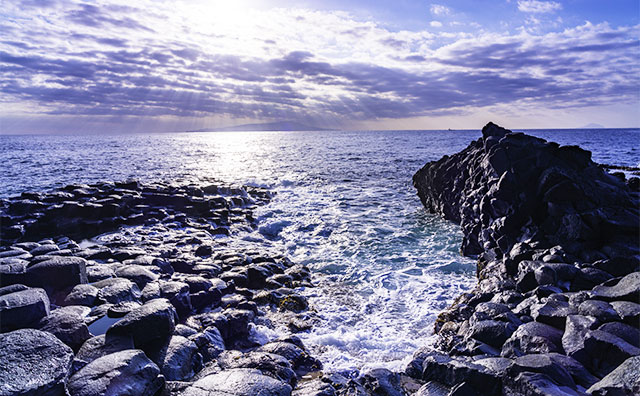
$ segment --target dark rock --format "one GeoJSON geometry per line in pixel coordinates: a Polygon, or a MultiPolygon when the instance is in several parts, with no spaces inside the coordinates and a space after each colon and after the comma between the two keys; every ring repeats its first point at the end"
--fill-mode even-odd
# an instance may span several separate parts
{"type": "Polygon", "coordinates": [[[87,339],[78,351],[73,362],[73,372],[76,372],[89,363],[99,358],[113,353],[131,349],[135,348],[134,347],[131,337],[118,337],[112,336],[108,338],[104,334],[87,339]]]}
{"type": "Polygon", "coordinates": [[[126,350],[100,357],[85,366],[77,372],[69,379],[68,388],[71,396],[118,395],[126,395],[153,396],[164,384],[164,378],[160,375],[160,369],[140,350],[126,350]]]}
{"type": "Polygon", "coordinates": [[[293,390],[292,396],[336,396],[336,391],[334,387],[320,379],[312,379],[302,383],[293,390]]]}
{"type": "Polygon", "coordinates": [[[66,381],[73,357],[73,351],[54,336],[46,332],[30,329],[22,329],[0,335],[0,395],[47,396],[66,396],[66,381]]]}
{"type": "Polygon", "coordinates": [[[615,285],[609,286],[600,285],[595,287],[592,291],[594,298],[609,301],[615,301],[624,300],[639,303],[640,301],[640,272],[635,272],[625,276],[618,282],[615,285]]]}
{"type": "Polygon", "coordinates": [[[136,302],[140,301],[141,293],[137,285],[128,279],[120,278],[110,278],[95,283],[92,285],[99,289],[97,296],[97,302],[115,304],[126,301],[132,301],[136,302]]]}
{"type": "Polygon", "coordinates": [[[160,370],[166,379],[172,381],[179,381],[191,378],[202,366],[202,356],[199,354],[197,345],[193,341],[181,336],[172,336],[168,346],[164,354],[163,360],[160,366],[160,370]]]}
{"type": "Polygon", "coordinates": [[[78,284],[84,284],[88,282],[86,270],[86,260],[79,257],[61,257],[63,256],[49,259],[38,263],[27,268],[25,280],[29,286],[41,287],[50,292],[68,289],[78,284]]]}
{"type": "Polygon", "coordinates": [[[473,338],[496,348],[500,348],[504,343],[513,333],[516,330],[517,326],[513,324],[494,320],[484,320],[477,323],[471,327],[468,337],[473,338]]]}
{"type": "Polygon", "coordinates": [[[597,329],[612,334],[624,340],[630,344],[636,347],[640,347],[640,330],[636,327],[626,324],[618,322],[614,322],[610,323],[605,323],[597,329]]]}
{"type": "Polygon", "coordinates": [[[591,330],[586,333],[584,341],[584,347],[589,359],[586,364],[589,369],[595,374],[601,377],[605,376],[627,359],[631,357],[640,355],[640,349],[630,344],[621,338],[607,332],[599,330],[591,330]]]}
{"type": "Polygon", "coordinates": [[[504,343],[501,354],[504,357],[515,357],[532,353],[537,353],[562,352],[562,338],[563,332],[549,325],[537,322],[530,322],[524,324],[517,329],[508,340],[504,343]]]}
{"type": "Polygon", "coordinates": [[[255,351],[271,353],[282,356],[292,363],[292,367],[297,374],[301,376],[307,373],[321,370],[322,365],[319,361],[308,354],[304,349],[299,346],[289,342],[280,341],[276,341],[265,344],[257,349],[255,351]]]}
{"type": "Polygon", "coordinates": [[[417,392],[414,396],[448,396],[451,389],[448,387],[438,382],[434,381],[429,381],[422,386],[417,392]]]}
{"type": "Polygon", "coordinates": [[[25,260],[17,259],[10,259],[12,260],[7,260],[3,263],[0,263],[0,286],[5,286],[9,285],[16,284],[26,283],[26,269],[29,262],[25,260]]]}
{"type": "Polygon", "coordinates": [[[73,287],[69,294],[65,297],[64,301],[64,305],[81,305],[90,307],[94,305],[97,299],[99,289],[91,285],[87,284],[80,284],[73,287]]]}
{"type": "Polygon", "coordinates": [[[53,334],[63,342],[75,351],[79,349],[85,341],[91,337],[87,326],[84,320],[84,314],[88,313],[89,309],[81,306],[69,306],[53,310],[49,315],[41,319],[39,323],[39,329],[53,334]]]}
{"type": "Polygon", "coordinates": [[[424,358],[422,370],[422,379],[426,381],[437,381],[451,387],[455,386],[463,382],[466,382],[475,387],[477,391],[487,395],[498,395],[501,385],[501,380],[497,375],[483,366],[462,360],[454,359],[437,352],[431,352],[424,358]]]}
{"type": "Polygon", "coordinates": [[[135,347],[143,350],[147,353],[152,355],[157,352],[158,348],[168,343],[174,330],[177,317],[175,310],[168,300],[164,299],[156,299],[148,302],[130,312],[106,331],[107,339],[111,336],[131,336],[135,347]]]}
{"type": "Polygon", "coordinates": [[[610,303],[614,309],[617,313],[623,322],[632,325],[637,325],[640,321],[640,304],[624,301],[615,301],[610,303]]]}
{"type": "Polygon", "coordinates": [[[210,326],[205,328],[202,332],[187,337],[196,344],[204,362],[207,362],[217,357],[220,353],[226,349],[224,340],[219,330],[216,327],[210,326]]]}
{"type": "Polygon", "coordinates": [[[92,283],[101,281],[107,279],[116,277],[114,270],[109,266],[105,265],[101,265],[94,265],[86,267],[87,273],[88,281],[92,283]]]}
{"type": "Polygon", "coordinates": [[[173,281],[163,282],[160,285],[161,296],[167,299],[175,308],[180,318],[184,318],[191,313],[192,307],[189,291],[189,287],[188,283],[173,281]]]}
{"type": "Polygon", "coordinates": [[[565,331],[562,337],[562,345],[565,353],[579,361],[584,362],[587,360],[586,353],[584,349],[584,338],[588,330],[595,328],[598,322],[595,318],[578,315],[569,315],[567,319],[565,331]]]}
{"type": "Polygon", "coordinates": [[[264,375],[257,369],[238,368],[224,371],[220,373],[207,376],[193,383],[183,394],[183,396],[255,396],[259,395],[280,396],[287,396],[291,395],[291,386],[285,383],[264,375]]]}
{"type": "Polygon", "coordinates": [[[390,371],[388,369],[381,368],[377,369],[374,369],[364,373],[359,380],[365,388],[375,395],[392,396],[403,396],[406,394],[402,387],[401,379],[401,375],[390,371]]]}
{"type": "Polygon", "coordinates": [[[50,309],[50,304],[49,299],[44,289],[36,288],[16,291],[8,294],[0,295],[0,332],[5,332],[27,327],[36,327],[41,318],[48,316],[50,309]]]}
{"type": "Polygon", "coordinates": [[[587,390],[588,394],[595,396],[630,396],[640,394],[640,356],[635,356],[627,359],[619,366],[602,379],[587,390]]]}
{"type": "Polygon", "coordinates": [[[293,370],[290,362],[284,357],[280,355],[265,352],[253,351],[244,354],[238,351],[225,351],[218,359],[219,366],[225,370],[237,368],[245,368],[258,369],[263,374],[278,380],[289,384],[294,388],[297,382],[296,374],[293,370]]]}
{"type": "Polygon", "coordinates": [[[557,364],[546,354],[530,354],[518,357],[507,371],[509,376],[513,378],[524,372],[531,372],[543,374],[550,378],[559,385],[575,388],[575,384],[569,372],[563,367],[557,364]]]}
{"type": "Polygon", "coordinates": [[[537,322],[545,323],[560,329],[564,329],[567,315],[572,315],[577,313],[575,308],[571,306],[566,302],[548,299],[545,303],[533,305],[531,308],[531,315],[537,322]]]}
{"type": "Polygon", "coordinates": [[[567,386],[560,386],[554,382],[551,378],[544,374],[527,372],[522,372],[516,377],[506,377],[504,380],[503,395],[510,396],[548,396],[552,395],[565,396],[581,396],[585,394],[567,386]]]}
{"type": "Polygon", "coordinates": [[[158,276],[144,267],[139,265],[127,265],[122,267],[115,271],[116,275],[119,277],[128,279],[134,282],[138,287],[141,291],[147,283],[157,280],[158,276]]]}
{"type": "Polygon", "coordinates": [[[596,318],[603,323],[618,320],[620,319],[619,316],[612,306],[612,305],[604,301],[596,300],[588,300],[583,302],[582,302],[578,308],[578,314],[586,316],[592,316],[596,318]]]}

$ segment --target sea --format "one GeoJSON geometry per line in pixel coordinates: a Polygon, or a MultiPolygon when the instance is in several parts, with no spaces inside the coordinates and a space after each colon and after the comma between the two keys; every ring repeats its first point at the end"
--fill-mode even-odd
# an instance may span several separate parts
{"type": "MultiPolygon", "coordinates": [[[[207,132],[187,133],[39,135],[0,135],[0,199],[14,196],[26,191],[47,191],[70,184],[133,179],[150,182],[190,183],[209,184],[213,182],[264,187],[274,192],[271,202],[257,209],[258,228],[254,231],[237,237],[242,243],[281,251],[294,261],[311,267],[314,285],[300,290],[308,298],[316,322],[312,330],[298,334],[328,370],[353,371],[379,367],[401,370],[418,347],[432,342],[432,329],[436,316],[460,294],[473,288],[476,283],[474,260],[461,256],[459,250],[462,235],[458,226],[425,211],[412,185],[412,175],[426,163],[459,151],[481,136],[480,130],[429,130],[422,131],[207,132]]],[[[566,145],[576,145],[591,151],[597,163],[640,168],[640,129],[528,130],[524,132],[566,145]]],[[[254,329],[257,339],[272,339],[280,336],[281,330],[258,324],[254,329]]]]}

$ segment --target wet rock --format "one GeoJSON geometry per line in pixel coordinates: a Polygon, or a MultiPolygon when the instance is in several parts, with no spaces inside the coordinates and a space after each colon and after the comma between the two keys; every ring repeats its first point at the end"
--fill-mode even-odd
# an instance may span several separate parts
{"type": "Polygon", "coordinates": [[[111,304],[107,310],[107,315],[112,318],[119,318],[123,317],[130,312],[135,309],[141,306],[141,304],[137,302],[131,301],[125,301],[115,304],[111,304]]]}
{"type": "Polygon", "coordinates": [[[414,396],[445,396],[449,395],[450,388],[438,382],[434,381],[429,381],[422,386],[417,392],[414,396]]]}
{"type": "Polygon", "coordinates": [[[73,372],[76,372],[89,363],[99,358],[113,353],[131,349],[134,349],[133,341],[131,337],[120,337],[112,336],[108,338],[103,334],[87,339],[77,352],[73,362],[73,372]]]}
{"type": "Polygon", "coordinates": [[[194,334],[187,337],[196,344],[204,362],[207,362],[219,356],[226,348],[224,340],[219,330],[215,327],[209,326],[200,333],[194,334]]]}
{"type": "Polygon", "coordinates": [[[224,371],[220,373],[207,376],[197,381],[183,393],[184,396],[256,396],[262,394],[272,396],[287,396],[291,395],[291,386],[285,383],[264,375],[257,369],[238,368],[224,371]]]}
{"type": "Polygon", "coordinates": [[[161,296],[169,301],[175,308],[180,318],[184,318],[191,313],[192,307],[189,291],[189,286],[187,283],[174,281],[160,283],[160,288],[161,296]]]}
{"type": "Polygon", "coordinates": [[[362,385],[374,395],[395,396],[403,396],[406,394],[402,387],[401,379],[401,375],[390,371],[388,369],[381,368],[375,369],[365,372],[359,380],[362,385]]]}
{"type": "Polygon", "coordinates": [[[575,388],[575,384],[569,372],[563,367],[557,364],[546,354],[530,354],[518,357],[507,371],[509,376],[514,377],[524,372],[530,372],[539,373],[547,376],[559,385],[575,388]]]}
{"type": "Polygon", "coordinates": [[[552,395],[557,396],[581,396],[585,394],[567,386],[561,386],[555,383],[551,378],[544,374],[527,372],[523,372],[514,377],[507,377],[504,379],[503,394],[510,396],[545,396],[552,395]]]}
{"type": "Polygon", "coordinates": [[[127,265],[122,267],[115,271],[117,277],[128,279],[136,284],[141,291],[147,283],[157,280],[158,276],[144,267],[139,265],[127,265]]]}
{"type": "Polygon", "coordinates": [[[271,353],[282,356],[292,363],[292,367],[297,374],[301,376],[309,372],[318,371],[322,368],[322,364],[316,359],[311,356],[300,346],[290,342],[278,341],[265,344],[255,351],[271,353]]]}
{"type": "Polygon", "coordinates": [[[424,359],[422,369],[422,379],[426,381],[437,381],[451,387],[466,382],[475,387],[477,391],[487,395],[497,395],[499,392],[501,381],[497,375],[486,368],[484,366],[458,359],[453,359],[447,356],[437,352],[430,352],[424,359]]]}
{"type": "Polygon", "coordinates": [[[92,265],[87,267],[87,273],[88,281],[92,283],[107,279],[116,277],[115,272],[110,266],[97,264],[98,265],[92,265]]]}
{"type": "Polygon", "coordinates": [[[69,294],[65,298],[63,304],[66,305],[81,305],[90,307],[94,305],[96,302],[99,290],[95,287],[91,285],[87,284],[80,284],[73,287],[69,294]]]}
{"type": "Polygon", "coordinates": [[[30,289],[19,290],[11,293],[0,295],[0,332],[5,332],[27,327],[36,327],[40,320],[48,315],[50,311],[50,304],[49,299],[44,289],[36,288],[28,288],[30,289]]]}
{"type": "Polygon", "coordinates": [[[141,292],[137,285],[128,279],[118,278],[110,278],[94,283],[93,286],[99,289],[97,296],[97,301],[101,303],[106,303],[115,304],[126,301],[130,301],[139,302],[141,297],[141,292]]]}
{"type": "Polygon", "coordinates": [[[258,369],[262,374],[266,375],[295,387],[297,381],[296,374],[293,370],[290,362],[284,357],[280,355],[265,352],[253,351],[244,354],[238,351],[225,351],[218,359],[218,363],[222,369],[227,370],[237,368],[245,368],[258,369]]]}
{"type": "Polygon", "coordinates": [[[202,356],[199,354],[197,345],[193,341],[181,336],[172,336],[163,358],[160,369],[166,380],[175,381],[185,380],[191,378],[202,366],[202,356]]]}
{"type": "Polygon", "coordinates": [[[38,263],[27,268],[26,273],[26,280],[30,286],[41,287],[50,292],[53,292],[67,289],[79,284],[86,284],[88,281],[86,270],[86,260],[79,257],[56,257],[38,263]]]}
{"type": "Polygon", "coordinates": [[[53,334],[59,339],[75,351],[79,349],[85,341],[91,337],[87,326],[83,317],[88,313],[89,309],[81,306],[68,306],[53,310],[49,315],[41,319],[39,323],[39,329],[53,334]]]}
{"type": "Polygon", "coordinates": [[[627,359],[619,366],[602,379],[587,390],[588,394],[595,396],[611,396],[624,395],[628,396],[640,394],[640,357],[636,356],[627,359]]]}
{"type": "Polygon", "coordinates": [[[73,351],[54,336],[46,332],[30,329],[21,329],[4,334],[0,334],[0,395],[49,396],[66,396],[66,381],[73,357],[73,351]]]}
{"type": "Polygon", "coordinates": [[[85,366],[71,377],[68,384],[70,396],[119,395],[126,395],[153,396],[164,384],[164,378],[160,375],[160,370],[141,350],[126,350],[100,357],[85,366]]]}
{"type": "Polygon", "coordinates": [[[143,350],[152,356],[161,348],[168,343],[174,330],[177,317],[175,310],[168,300],[164,299],[156,299],[148,302],[140,307],[135,309],[126,315],[107,330],[106,337],[115,336],[131,336],[135,347],[143,350]]]}
{"type": "Polygon", "coordinates": [[[592,291],[594,298],[606,301],[618,301],[622,300],[640,303],[640,272],[635,272],[625,276],[618,282],[614,285],[610,286],[601,285],[595,287],[592,291]]]}
{"type": "Polygon", "coordinates": [[[298,385],[292,392],[292,396],[336,396],[336,391],[334,387],[320,379],[313,379],[304,382],[298,385]]]}
{"type": "Polygon", "coordinates": [[[537,353],[562,352],[562,338],[563,332],[549,325],[537,322],[530,322],[524,324],[518,328],[506,342],[503,346],[501,354],[504,357],[515,357],[532,353],[537,353]]]}

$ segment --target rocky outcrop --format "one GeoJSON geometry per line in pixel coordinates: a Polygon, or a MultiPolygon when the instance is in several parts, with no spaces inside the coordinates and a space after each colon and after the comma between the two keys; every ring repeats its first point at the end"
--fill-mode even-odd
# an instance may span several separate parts
{"type": "Polygon", "coordinates": [[[261,346],[252,335],[254,322],[269,323],[263,317],[267,311],[282,312],[282,329],[291,321],[308,314],[306,300],[295,288],[311,286],[309,270],[262,246],[230,247],[232,239],[258,228],[251,211],[270,197],[265,190],[249,188],[144,185],[134,182],[65,187],[54,193],[25,193],[20,197],[0,201],[0,385],[0,395],[136,395],[231,394],[244,395],[289,394],[302,376],[322,368],[294,336],[261,346]]]}
{"type": "Polygon", "coordinates": [[[610,174],[591,160],[591,153],[574,146],[563,146],[521,133],[513,133],[489,122],[482,132],[483,136],[459,153],[428,163],[414,175],[414,184],[426,209],[459,224],[463,232],[462,253],[478,259],[478,285],[474,291],[461,296],[453,306],[439,316],[435,326],[437,337],[436,348],[417,352],[407,370],[408,374],[432,384],[429,389],[447,389],[454,393],[465,384],[480,386],[469,382],[478,375],[487,375],[482,394],[630,394],[638,379],[628,374],[640,351],[631,341],[638,335],[638,311],[640,295],[640,196],[633,187],[639,181],[610,174]],[[499,359],[499,366],[482,363],[499,359]]]}

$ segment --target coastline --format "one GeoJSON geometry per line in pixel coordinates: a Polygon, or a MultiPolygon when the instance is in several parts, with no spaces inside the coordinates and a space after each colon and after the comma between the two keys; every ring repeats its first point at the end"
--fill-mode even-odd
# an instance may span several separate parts
{"type": "MultiPolygon", "coordinates": [[[[29,307],[43,316],[28,325],[56,333],[59,323],[72,323],[84,339],[88,316],[98,320],[110,314],[127,320],[106,333],[116,337],[112,344],[107,343],[106,337],[90,342],[90,357],[82,361],[76,354],[66,375],[80,373],[89,359],[101,362],[90,368],[104,374],[106,356],[117,354],[119,362],[144,362],[145,375],[139,391],[151,394],[159,390],[168,394],[202,394],[225,383],[235,384],[227,390],[236,394],[251,394],[257,389],[270,389],[276,394],[314,395],[331,394],[401,394],[405,392],[421,394],[436,388],[443,393],[468,391],[469,383],[459,380],[471,372],[487,386],[507,386],[522,392],[521,383],[495,385],[504,379],[504,373],[476,366],[477,355],[487,359],[500,359],[492,349],[485,348],[469,328],[471,321],[468,315],[484,309],[495,327],[482,330],[491,334],[497,328],[514,334],[517,321],[502,308],[487,311],[486,292],[510,290],[508,283],[484,285],[487,289],[480,293],[462,296],[455,307],[441,315],[436,327],[440,351],[424,350],[417,353],[406,374],[374,369],[353,379],[339,373],[308,374],[317,372],[318,362],[308,355],[298,339],[289,337],[263,346],[253,345],[250,337],[253,320],[263,308],[279,312],[293,333],[309,328],[313,313],[306,311],[305,299],[290,291],[298,285],[312,286],[309,270],[295,265],[281,255],[250,251],[228,251],[224,244],[206,243],[196,237],[200,231],[211,237],[237,227],[255,227],[252,210],[269,199],[268,192],[253,188],[244,188],[150,185],[123,183],[69,186],[53,194],[25,194],[14,201],[16,221],[3,218],[3,245],[15,244],[16,249],[2,251],[2,285],[27,283],[28,290],[9,285],[2,296],[28,295],[29,307]],[[136,340],[137,325],[157,316],[164,317],[165,333],[151,340],[136,340]],[[67,270],[77,284],[52,285],[49,267],[67,270]],[[454,347],[460,337],[473,345],[462,353],[470,358],[460,358],[454,347]],[[109,235],[88,243],[80,241],[97,235],[109,235]],[[57,234],[67,235],[67,239],[42,240],[57,234]],[[141,348],[143,355],[129,353],[131,347],[141,348]],[[29,279],[27,272],[40,275],[40,281],[29,279]],[[26,244],[17,240],[40,240],[40,244],[26,244]],[[220,312],[201,312],[202,308],[220,308],[220,312]],[[62,307],[70,294],[71,307],[62,307]],[[443,359],[442,351],[448,353],[453,360],[443,359]],[[90,312],[80,307],[84,303],[91,306],[90,312]],[[163,248],[167,239],[172,249],[163,248]],[[53,311],[45,309],[52,302],[53,311]],[[100,285],[87,287],[88,282],[100,285]],[[118,230],[124,224],[127,231],[118,230]]],[[[502,277],[498,264],[484,256],[479,265],[481,281],[502,277]]],[[[83,389],[97,390],[84,379],[68,382],[61,369],[52,390],[74,383],[72,394],[82,394],[83,389]]],[[[483,253],[472,238],[475,232],[466,232],[463,247],[470,255],[483,253]]],[[[558,293],[550,283],[536,286],[533,296],[547,298],[558,293]]],[[[55,340],[47,339],[63,358],[56,362],[64,368],[69,355],[55,340]]],[[[112,362],[109,370],[126,376],[132,373],[112,362]]],[[[558,269],[537,271],[559,282],[558,269]]],[[[537,266],[522,277],[536,282],[537,266]]],[[[490,360],[495,369],[505,369],[506,361],[490,360]]],[[[82,343],[73,337],[67,341],[81,351],[82,343]]],[[[583,391],[587,382],[578,384],[570,372],[576,390],[583,391]]],[[[488,188],[496,181],[490,178],[481,182],[488,188]]],[[[511,307],[508,296],[500,304],[511,307]]],[[[30,331],[25,337],[43,337],[30,331]]],[[[438,191],[439,186],[431,182],[428,187],[438,191]]],[[[452,195],[446,202],[462,201],[452,195]]],[[[523,258],[530,250],[522,249],[523,258]]],[[[549,255],[563,256],[556,251],[549,255]]]]}

